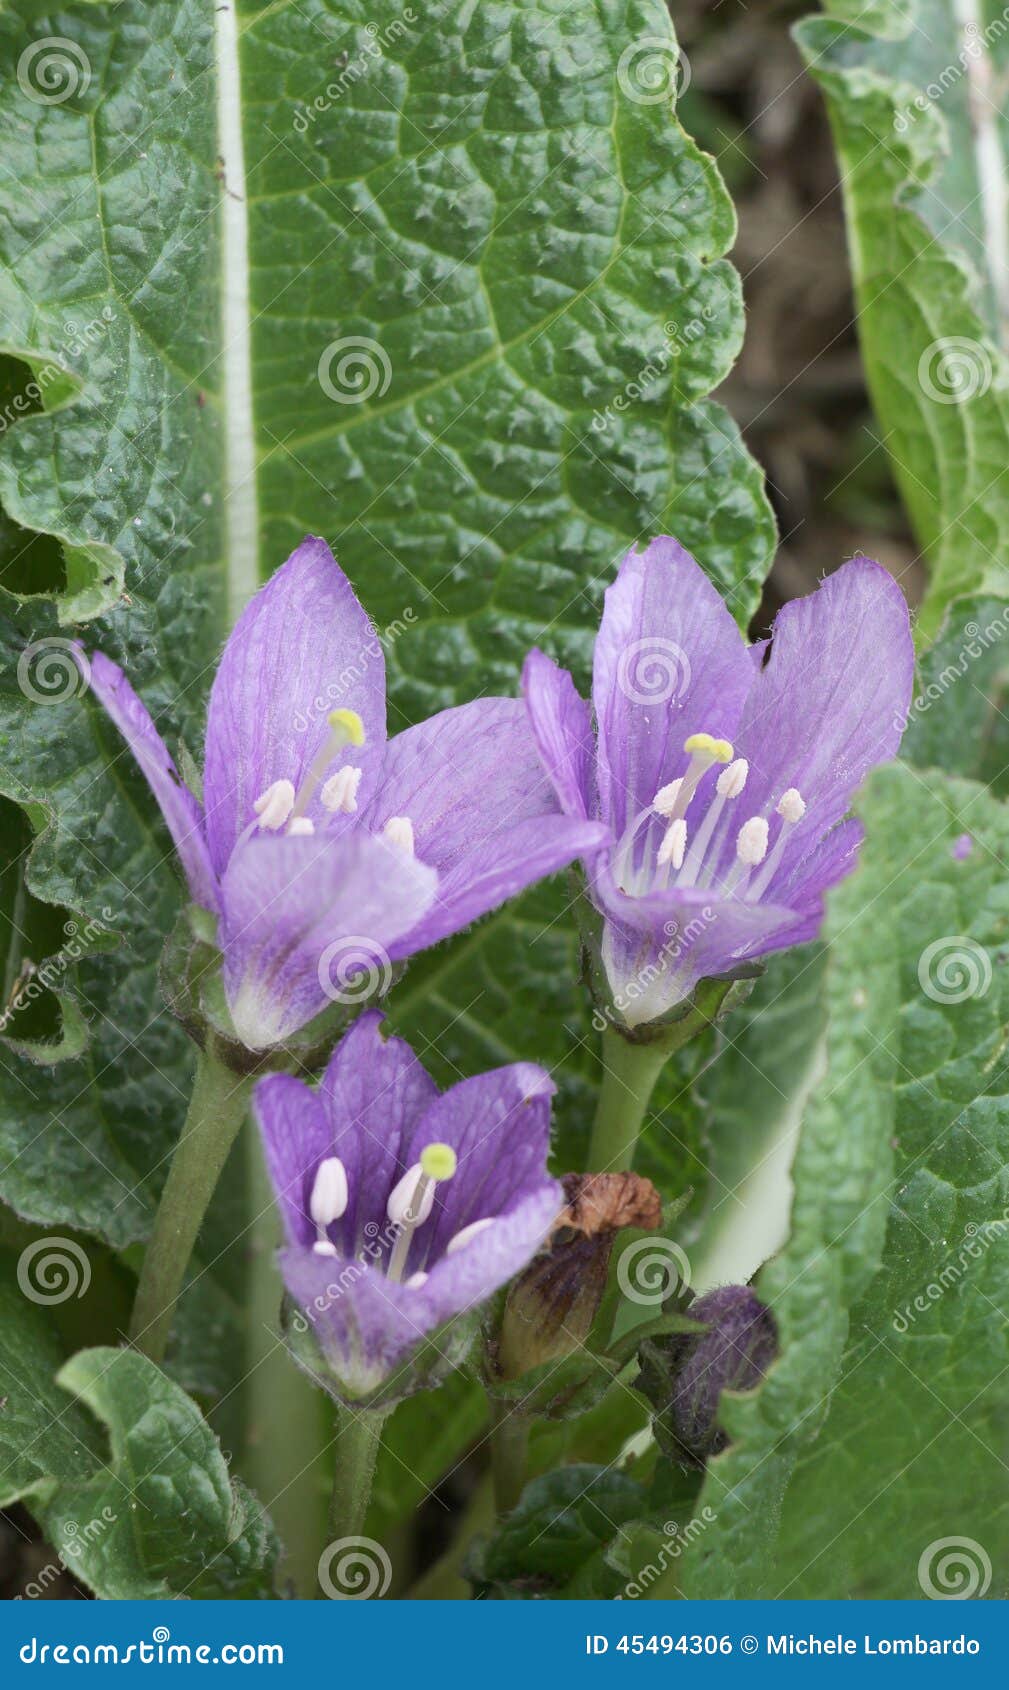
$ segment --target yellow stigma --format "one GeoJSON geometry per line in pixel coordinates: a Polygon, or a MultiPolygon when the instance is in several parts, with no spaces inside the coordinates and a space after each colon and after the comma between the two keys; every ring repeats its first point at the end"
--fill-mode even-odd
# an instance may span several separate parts
{"type": "Polygon", "coordinates": [[[689,736],[684,743],[684,749],[689,755],[707,758],[712,762],[727,764],[733,760],[733,747],[729,741],[702,732],[689,736]]]}
{"type": "Polygon", "coordinates": [[[351,709],[339,708],[330,712],[327,719],[331,728],[341,732],[346,736],[344,742],[356,746],[362,745],[365,741],[364,725],[358,713],[351,709]]]}
{"type": "Polygon", "coordinates": [[[454,1176],[457,1166],[457,1157],[453,1147],[441,1142],[436,1142],[429,1145],[421,1152],[420,1163],[423,1173],[427,1178],[437,1181],[446,1181],[454,1176]]]}

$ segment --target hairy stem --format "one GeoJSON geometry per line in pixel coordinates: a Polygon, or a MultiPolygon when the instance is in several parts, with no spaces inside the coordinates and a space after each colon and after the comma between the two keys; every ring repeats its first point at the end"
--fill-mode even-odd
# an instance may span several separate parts
{"type": "Polygon", "coordinates": [[[334,1482],[330,1512],[330,1529],[333,1540],[360,1535],[370,1501],[383,1426],[389,1411],[385,1409],[350,1409],[342,1406],[337,1409],[337,1429],[334,1482]]]}
{"type": "Polygon", "coordinates": [[[237,1076],[222,1063],[210,1041],[199,1055],[190,1105],[161,1199],[140,1276],[130,1326],[130,1337],[135,1346],[155,1362],[162,1362],[188,1264],[224,1164],[246,1113],[252,1079],[237,1076]]]}
{"type": "Polygon", "coordinates": [[[632,1167],[639,1135],[659,1075],[669,1057],[685,1040],[681,1038],[659,1040],[649,1043],[632,1043],[613,1028],[607,1028],[603,1035],[602,1052],[602,1082],[589,1146],[588,1167],[590,1171],[624,1172],[632,1167]]]}

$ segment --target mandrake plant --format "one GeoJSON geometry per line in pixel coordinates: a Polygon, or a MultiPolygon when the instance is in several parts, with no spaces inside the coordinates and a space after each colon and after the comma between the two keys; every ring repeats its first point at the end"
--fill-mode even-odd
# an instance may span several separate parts
{"type": "Polygon", "coordinates": [[[8,1593],[130,1598],[663,1598],[1000,1596],[1009,1289],[1006,641],[1009,628],[1006,162],[995,91],[1009,72],[1009,30],[926,0],[833,1],[794,24],[794,72],[822,90],[837,157],[864,380],[892,481],[889,522],[764,592],[778,538],[757,446],[718,399],[747,330],[713,103],[729,22],[655,0],[399,0],[100,6],[80,0],[54,18],[18,5],[0,15],[0,589],[4,996],[0,1020],[0,1495],[14,1544],[45,1540],[54,1580],[15,1567],[8,1593]]]}

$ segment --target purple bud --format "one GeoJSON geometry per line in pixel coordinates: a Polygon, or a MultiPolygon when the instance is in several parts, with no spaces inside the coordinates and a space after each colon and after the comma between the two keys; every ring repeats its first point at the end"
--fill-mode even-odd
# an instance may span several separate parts
{"type": "Polygon", "coordinates": [[[773,1316],[748,1286],[724,1286],[700,1296],[686,1310],[689,1319],[705,1324],[705,1332],[686,1334],[649,1346],[642,1382],[657,1407],[656,1430],[661,1442],[680,1459],[698,1465],[727,1446],[728,1438],[718,1422],[719,1399],[723,1391],[744,1392],[756,1388],[777,1353],[777,1330],[773,1316]]]}

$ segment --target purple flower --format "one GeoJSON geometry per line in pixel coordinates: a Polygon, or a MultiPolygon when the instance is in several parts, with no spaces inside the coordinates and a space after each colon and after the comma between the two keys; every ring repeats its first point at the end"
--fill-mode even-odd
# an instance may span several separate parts
{"type": "Polygon", "coordinates": [[[771,640],[748,648],[720,596],[691,556],[673,539],[663,537],[626,556],[606,600],[594,658],[593,701],[596,728],[569,675],[538,650],[528,657],[523,682],[533,728],[561,805],[573,819],[601,818],[611,828],[611,844],[585,857],[592,900],[604,919],[600,953],[617,1019],[632,1027],[658,1019],[689,996],[700,979],[732,972],[750,958],[812,938],[821,926],[824,892],[853,866],[862,828],[846,816],[854,791],[871,768],[897,751],[912,688],[913,653],[907,608],[897,584],[881,566],[861,556],[843,566],[808,597],[789,603],[777,615],[771,640]]]}
{"type": "Polygon", "coordinates": [[[162,809],[195,902],[217,914],[226,994],[238,1038],[254,1051],[283,1041],[333,1001],[356,1002],[389,984],[391,964],[450,935],[597,843],[604,829],[560,813],[518,700],[487,698],[445,711],[387,741],[384,659],[381,643],[324,540],[308,537],[245,609],[225,647],[210,694],[202,802],[185,786],[151,718],[119,668],[98,652],[90,661],[91,688],[126,738],[162,809]]]}
{"type": "Polygon", "coordinates": [[[287,1291],[302,1312],[296,1331],[310,1329],[343,1397],[358,1399],[417,1388],[460,1360],[474,1324],[462,1319],[523,1268],[539,1248],[564,1204],[563,1188],[546,1174],[552,1083],[539,1067],[521,1062],[461,1082],[442,1094],[404,1041],[381,1036],[381,1013],[371,1010],[362,1015],[335,1050],[316,1092],[290,1075],[269,1076],[255,1087],[254,1103],[287,1240],[280,1259],[287,1291]],[[411,1371],[422,1350],[426,1356],[424,1376],[411,1371]]]}

